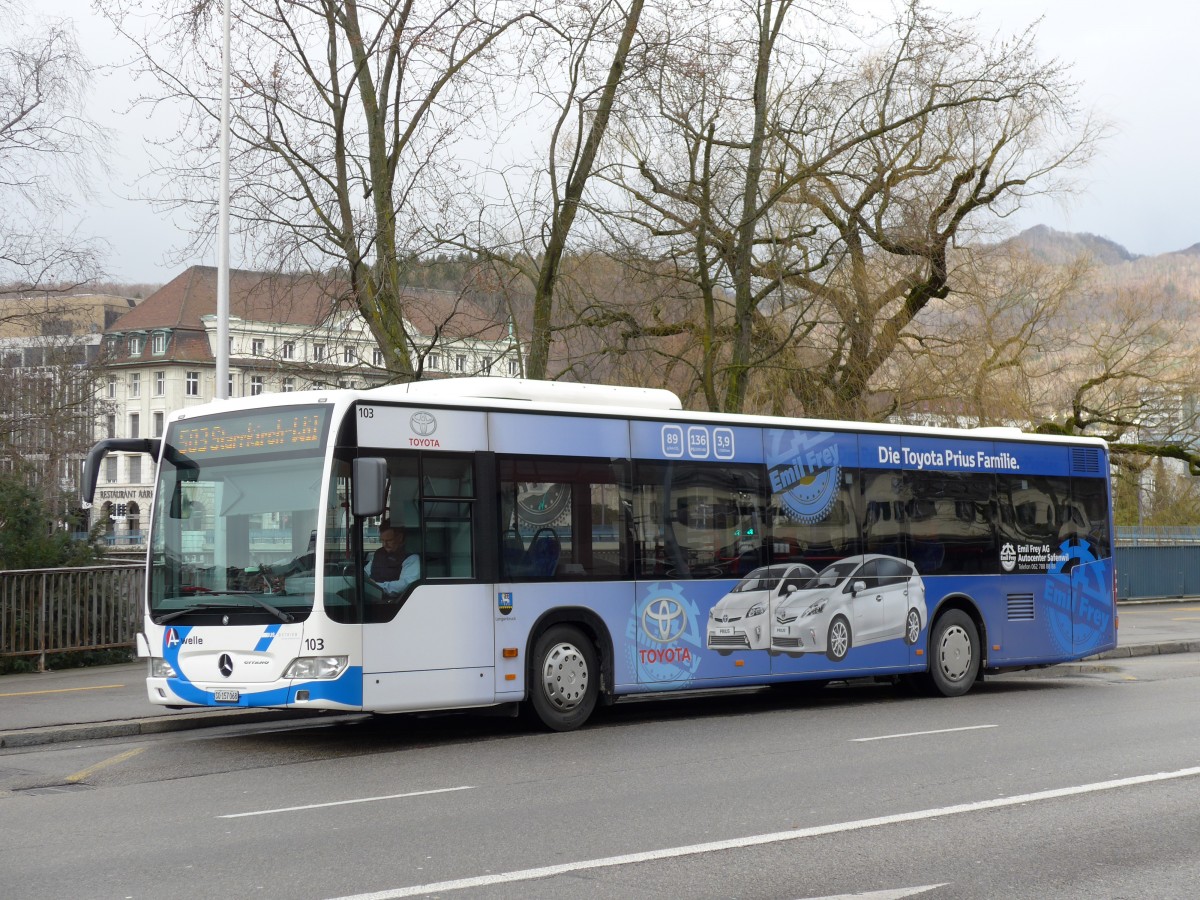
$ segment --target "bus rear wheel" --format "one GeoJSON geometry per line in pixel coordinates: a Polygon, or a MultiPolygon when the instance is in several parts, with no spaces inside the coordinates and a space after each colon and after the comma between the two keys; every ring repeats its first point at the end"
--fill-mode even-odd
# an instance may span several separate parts
{"type": "Polygon", "coordinates": [[[930,669],[928,675],[928,683],[933,692],[948,697],[960,696],[968,692],[978,676],[980,664],[980,648],[977,628],[970,616],[960,610],[950,610],[938,618],[931,632],[929,642],[930,669]]]}
{"type": "Polygon", "coordinates": [[[536,719],[547,728],[554,731],[568,731],[578,728],[588,719],[596,704],[599,691],[599,668],[594,644],[579,629],[566,625],[556,625],[543,632],[534,644],[529,685],[529,706],[536,719]]]}

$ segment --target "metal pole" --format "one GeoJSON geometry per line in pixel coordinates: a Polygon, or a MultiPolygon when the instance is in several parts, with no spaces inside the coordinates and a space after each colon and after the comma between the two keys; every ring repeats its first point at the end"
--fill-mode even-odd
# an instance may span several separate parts
{"type": "Polygon", "coordinates": [[[229,253],[230,245],[229,220],[230,92],[230,0],[223,0],[222,98],[221,103],[219,211],[218,234],[217,331],[215,398],[223,400],[229,398],[229,253]]]}

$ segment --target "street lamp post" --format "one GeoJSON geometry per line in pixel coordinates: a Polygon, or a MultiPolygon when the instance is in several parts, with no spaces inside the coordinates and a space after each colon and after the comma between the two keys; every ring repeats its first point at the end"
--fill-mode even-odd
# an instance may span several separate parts
{"type": "Polygon", "coordinates": [[[217,308],[216,385],[215,395],[217,399],[229,399],[229,355],[230,351],[229,324],[229,251],[230,247],[229,218],[230,94],[230,0],[223,0],[222,97],[221,101],[220,146],[220,173],[219,196],[217,308]]]}

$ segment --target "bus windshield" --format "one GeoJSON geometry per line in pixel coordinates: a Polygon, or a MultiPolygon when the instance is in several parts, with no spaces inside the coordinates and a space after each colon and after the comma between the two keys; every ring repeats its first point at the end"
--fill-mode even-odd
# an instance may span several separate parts
{"type": "Polygon", "coordinates": [[[150,614],[159,624],[175,619],[201,621],[214,615],[229,622],[294,621],[307,615],[314,603],[316,533],[328,412],[325,407],[297,407],[274,411],[262,411],[172,423],[165,440],[157,490],[151,544],[150,614]]]}

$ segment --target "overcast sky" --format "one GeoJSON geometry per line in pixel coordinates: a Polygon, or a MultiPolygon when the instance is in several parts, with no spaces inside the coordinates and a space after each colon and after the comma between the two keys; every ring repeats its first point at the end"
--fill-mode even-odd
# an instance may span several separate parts
{"type": "MultiPolygon", "coordinates": [[[[1077,79],[1083,83],[1083,100],[1116,127],[1095,161],[1082,175],[1082,192],[1066,205],[1048,202],[1024,212],[1014,224],[1019,228],[1041,223],[1062,230],[1094,233],[1112,239],[1137,254],[1156,254],[1183,249],[1200,241],[1200,196],[1197,79],[1200,4],[1179,0],[995,0],[939,0],[936,4],[961,14],[979,13],[983,30],[1013,33],[1041,16],[1039,45],[1044,55],[1072,62],[1077,79]]],[[[170,224],[138,198],[138,179],[147,169],[143,135],[169,123],[147,123],[145,112],[123,113],[136,87],[118,70],[103,76],[93,98],[94,115],[119,133],[111,178],[97,186],[98,200],[87,207],[82,230],[102,236],[112,245],[108,268],[113,278],[125,282],[164,282],[192,263],[215,265],[215,258],[171,262],[168,255],[186,242],[170,224]]],[[[91,13],[89,0],[34,0],[28,6],[72,19],[93,62],[106,64],[118,61],[123,53],[107,25],[91,13]]]]}

